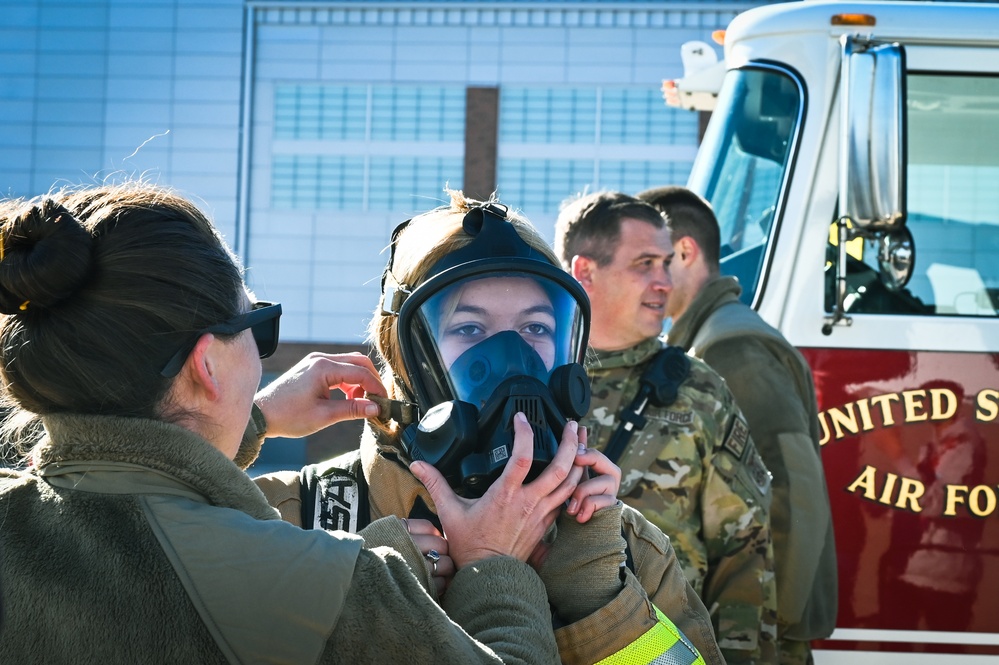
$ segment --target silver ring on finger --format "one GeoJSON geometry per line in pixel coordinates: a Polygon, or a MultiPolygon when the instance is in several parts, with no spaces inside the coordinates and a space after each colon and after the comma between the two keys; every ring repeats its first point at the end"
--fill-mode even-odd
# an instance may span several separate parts
{"type": "Polygon", "coordinates": [[[432,549],[424,555],[427,560],[431,563],[432,567],[432,571],[435,576],[437,573],[438,563],[441,557],[439,553],[436,550],[432,549]]]}

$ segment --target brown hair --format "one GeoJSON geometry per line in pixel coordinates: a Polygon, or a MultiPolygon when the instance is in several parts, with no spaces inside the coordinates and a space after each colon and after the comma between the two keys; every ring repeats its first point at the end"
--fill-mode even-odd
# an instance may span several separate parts
{"type": "Polygon", "coordinates": [[[674,243],[685,237],[691,237],[697,244],[703,254],[707,266],[716,273],[719,268],[720,238],[719,225],[710,203],[696,193],[682,186],[665,186],[642,191],[636,196],[649,203],[664,215],[674,243]]]}
{"type": "Polygon", "coordinates": [[[7,426],[9,432],[36,415],[64,412],[172,419],[164,399],[173,380],[159,375],[165,362],[200,329],[232,317],[241,310],[244,290],[240,265],[210,221],[191,202],[163,188],[138,182],[59,191],[33,201],[11,200],[0,203],[0,314],[0,374],[5,384],[4,405],[14,413],[7,426]]]}
{"type": "Polygon", "coordinates": [[[555,229],[555,248],[563,267],[568,271],[574,256],[586,256],[602,267],[612,263],[620,238],[621,219],[631,218],[646,222],[658,229],[662,228],[665,222],[657,210],[641,200],[619,192],[605,191],[583,196],[565,202],[558,216],[555,229]]]}
{"type": "MultiPolygon", "coordinates": [[[[466,197],[462,191],[446,189],[451,203],[414,217],[395,239],[391,264],[386,269],[385,286],[411,292],[424,281],[431,267],[445,256],[471,243],[473,238],[462,230],[462,220],[473,207],[496,201],[493,197],[485,203],[466,197]]],[[[411,381],[402,359],[398,327],[398,317],[383,310],[386,295],[383,291],[369,328],[369,342],[378,353],[382,378],[391,399],[412,401],[411,381]]],[[[557,266],[558,260],[545,239],[525,217],[511,211],[507,216],[519,235],[533,248],[544,254],[557,266]]],[[[395,437],[398,433],[386,423],[376,423],[383,436],[395,437]]]]}

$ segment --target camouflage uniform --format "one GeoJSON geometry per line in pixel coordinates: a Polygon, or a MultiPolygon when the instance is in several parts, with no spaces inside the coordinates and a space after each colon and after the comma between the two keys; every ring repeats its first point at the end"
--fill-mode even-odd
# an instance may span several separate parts
{"type": "MultiPolygon", "coordinates": [[[[679,389],[676,401],[666,409],[649,405],[642,414],[649,420],[643,429],[634,433],[618,463],[623,470],[620,497],[669,536],[689,582],[702,598],[711,613],[719,645],[728,663],[776,663],[776,594],[769,518],[770,476],[756,450],[745,421],[723,379],[702,362],[692,357],[690,373],[679,389]]],[[[638,393],[640,374],[663,345],[657,338],[651,338],[628,350],[592,353],[588,369],[594,393],[590,413],[581,423],[588,427],[590,445],[604,450],[619,421],[618,415],[638,393]]]]}

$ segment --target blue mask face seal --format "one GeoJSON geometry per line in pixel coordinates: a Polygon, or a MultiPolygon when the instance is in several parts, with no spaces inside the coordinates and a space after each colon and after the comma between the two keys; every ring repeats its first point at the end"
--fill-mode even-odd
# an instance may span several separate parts
{"type": "MultiPolygon", "coordinates": [[[[528,478],[534,478],[553,458],[567,420],[584,416],[590,401],[589,382],[582,364],[589,327],[589,303],[584,291],[572,277],[521,238],[502,207],[492,204],[471,210],[463,219],[463,231],[472,238],[470,243],[438,260],[400,306],[398,327],[402,358],[423,418],[403,431],[402,446],[411,459],[428,461],[439,469],[454,489],[467,496],[480,496],[501,472],[512,453],[514,413],[524,412],[534,432],[534,464],[528,478]]],[[[391,302],[388,291],[383,302],[391,302]]]]}

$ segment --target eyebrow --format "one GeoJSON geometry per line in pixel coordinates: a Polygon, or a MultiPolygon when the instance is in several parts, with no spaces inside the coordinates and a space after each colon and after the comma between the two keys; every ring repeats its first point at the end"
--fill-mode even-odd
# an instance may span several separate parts
{"type": "MultiPolygon", "coordinates": [[[[519,311],[518,314],[534,314],[541,313],[550,315],[554,318],[554,307],[550,305],[544,305],[540,304],[519,311]]],[[[460,305],[455,308],[455,313],[464,313],[484,315],[488,315],[491,313],[484,307],[469,305],[460,305]]]]}
{"type": "Polygon", "coordinates": [[[554,310],[553,306],[549,305],[536,305],[525,310],[522,310],[521,314],[534,314],[539,313],[551,315],[554,318],[554,310]]]}
{"type": "Polygon", "coordinates": [[[648,259],[672,259],[675,255],[675,251],[671,251],[665,254],[653,253],[647,252],[643,253],[636,257],[632,259],[632,262],[637,262],[642,261],[648,259]]]}

